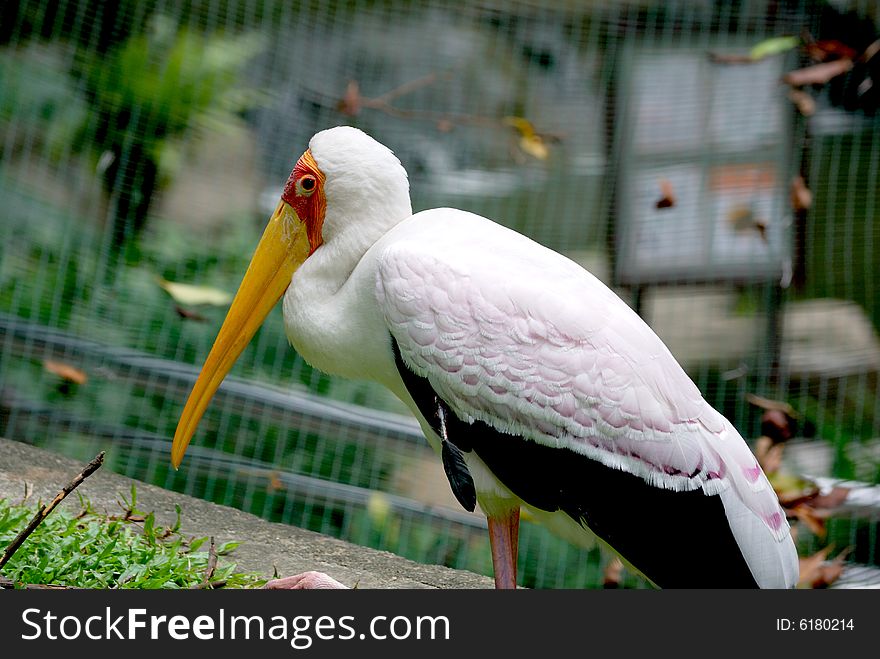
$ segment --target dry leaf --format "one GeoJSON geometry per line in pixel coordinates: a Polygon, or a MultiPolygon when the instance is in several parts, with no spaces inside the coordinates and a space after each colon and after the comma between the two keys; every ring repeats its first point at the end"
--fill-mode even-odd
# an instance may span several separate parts
{"type": "Polygon", "coordinates": [[[343,114],[354,117],[360,112],[362,105],[362,98],[359,91],[359,83],[355,80],[350,80],[347,85],[345,93],[342,99],[338,102],[337,109],[343,114]]]}
{"type": "Polygon", "coordinates": [[[783,77],[784,82],[794,87],[814,84],[819,85],[826,83],[835,77],[849,71],[853,65],[853,61],[847,57],[836,60],[822,63],[799,69],[786,73],[783,77]]]}
{"type": "Polygon", "coordinates": [[[502,119],[504,124],[513,128],[523,137],[527,138],[535,136],[536,132],[532,123],[528,120],[522,117],[514,116],[507,116],[502,119]]]}
{"type": "Polygon", "coordinates": [[[867,63],[871,59],[880,51],[880,39],[877,39],[868,46],[863,53],[860,58],[863,62],[867,63]]]}
{"type": "Polygon", "coordinates": [[[447,133],[452,131],[454,126],[452,122],[449,119],[443,118],[437,121],[436,126],[437,130],[441,132],[447,133]]]}
{"type": "Polygon", "coordinates": [[[45,360],[43,364],[45,370],[58,376],[66,381],[81,385],[85,384],[88,379],[87,374],[83,371],[66,363],[57,361],[45,360]]]}
{"type": "Polygon", "coordinates": [[[769,437],[763,436],[757,440],[754,453],[762,469],[768,477],[778,472],[782,464],[782,456],[784,449],[784,444],[774,443],[769,437]]]}
{"type": "Polygon", "coordinates": [[[507,116],[502,119],[504,124],[511,127],[519,134],[520,138],[518,144],[521,150],[527,154],[539,160],[546,160],[549,155],[549,150],[542,136],[537,133],[532,123],[528,120],[522,117],[512,116],[507,116]]]}
{"type": "Polygon", "coordinates": [[[539,160],[546,160],[549,156],[549,150],[541,137],[537,135],[526,137],[522,137],[519,141],[520,148],[526,153],[539,160]]]}
{"type": "Polygon", "coordinates": [[[786,507],[787,511],[807,526],[812,533],[821,538],[826,537],[826,531],[825,520],[827,516],[814,510],[808,505],[803,503],[793,507],[785,505],[780,498],[780,503],[786,507]]]}
{"type": "Polygon", "coordinates": [[[817,495],[811,502],[811,506],[818,509],[832,510],[842,505],[848,497],[850,492],[850,488],[839,486],[834,486],[829,493],[817,495]]]}
{"type": "Polygon", "coordinates": [[[752,208],[748,206],[741,205],[733,208],[728,214],[727,218],[734,230],[738,232],[755,231],[759,234],[764,242],[768,242],[766,234],[767,226],[766,221],[756,216],[752,208]]]}
{"type": "Polygon", "coordinates": [[[815,113],[816,107],[816,102],[810,94],[799,89],[791,89],[788,94],[788,98],[794,103],[801,115],[806,116],[811,116],[815,113]]]}
{"type": "Polygon", "coordinates": [[[812,204],[812,193],[806,185],[802,176],[798,175],[793,178],[791,186],[791,202],[793,210],[797,212],[809,209],[812,204]]]}
{"type": "Polygon", "coordinates": [[[608,589],[618,588],[622,582],[623,563],[618,557],[614,556],[607,564],[603,573],[603,588],[608,589]]]}
{"type": "Polygon", "coordinates": [[[659,182],[661,197],[656,201],[655,205],[657,209],[669,208],[675,206],[676,202],[676,198],[672,184],[668,179],[662,178],[659,182]]]}
{"type": "Polygon", "coordinates": [[[224,291],[211,287],[186,284],[174,282],[159,278],[158,283],[175,301],[184,306],[199,305],[205,305],[224,306],[229,304],[232,299],[232,295],[224,291]]]}
{"type": "Polygon", "coordinates": [[[194,311],[185,308],[179,305],[175,304],[174,307],[176,313],[182,318],[188,320],[192,320],[198,322],[207,322],[208,318],[194,311]]]}
{"type": "Polygon", "coordinates": [[[799,560],[799,576],[798,587],[810,587],[820,573],[820,568],[833,548],[832,544],[807,557],[801,557],[799,560]]]}
{"type": "Polygon", "coordinates": [[[268,476],[268,480],[267,493],[270,494],[282,489],[283,485],[278,472],[276,471],[270,471],[267,476],[268,476]]]}
{"type": "Polygon", "coordinates": [[[823,588],[827,588],[840,578],[844,569],[844,563],[841,557],[837,557],[834,561],[823,563],[818,566],[817,573],[811,584],[812,588],[816,589],[823,588]]]}
{"type": "Polygon", "coordinates": [[[824,588],[829,586],[841,576],[844,568],[843,562],[850,549],[845,549],[832,561],[828,562],[827,557],[833,549],[833,545],[829,545],[809,557],[800,558],[800,573],[798,587],[803,588],[824,588]]]}
{"type": "MultiPolygon", "coordinates": [[[[819,487],[813,482],[791,474],[786,472],[777,472],[767,475],[782,505],[788,507],[794,507],[802,503],[810,500],[816,497],[819,493],[819,487]]],[[[777,446],[784,446],[782,443],[777,446]]]]}
{"type": "Polygon", "coordinates": [[[798,414],[791,405],[785,402],[763,397],[750,393],[745,396],[748,403],[766,410],[776,410],[781,411],[792,418],[797,418],[798,414]]]}
{"type": "Polygon", "coordinates": [[[855,59],[857,54],[855,50],[842,42],[835,40],[819,40],[808,43],[806,46],[807,53],[812,59],[819,62],[823,62],[831,58],[837,59],[838,58],[855,59]]]}

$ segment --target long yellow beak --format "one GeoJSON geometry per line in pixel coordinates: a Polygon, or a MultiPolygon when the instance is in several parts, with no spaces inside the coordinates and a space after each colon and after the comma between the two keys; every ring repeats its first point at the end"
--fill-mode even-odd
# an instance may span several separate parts
{"type": "Polygon", "coordinates": [[[252,337],[289,286],[293,274],[309,255],[310,247],[305,224],[301,221],[293,208],[284,201],[280,201],[263,234],[241,284],[184,408],[175,433],[172,448],[172,464],[176,469],[181,462],[187,447],[209,403],[225,377],[252,337]]]}

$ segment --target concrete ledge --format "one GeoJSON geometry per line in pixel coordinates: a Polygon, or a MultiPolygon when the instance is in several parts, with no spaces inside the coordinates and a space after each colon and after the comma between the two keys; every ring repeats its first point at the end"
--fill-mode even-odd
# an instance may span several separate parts
{"type": "MultiPolygon", "coordinates": [[[[132,482],[136,483],[139,509],[155,512],[158,524],[171,525],[176,520],[175,503],[182,507],[182,530],[186,535],[213,536],[218,543],[235,540],[243,544],[228,557],[243,571],[261,573],[271,577],[275,565],[280,576],[287,576],[310,570],[323,570],[346,585],[364,588],[493,588],[493,581],[488,577],[445,567],[420,564],[387,552],[381,552],[287,525],[267,522],[253,515],[143,483],[109,472],[102,468],[76,489],[98,510],[116,513],[120,495],[128,496],[132,482]]],[[[50,500],[85,464],[32,446],[0,438],[0,498],[18,501],[23,496],[26,484],[33,489],[31,500],[50,500]]],[[[63,504],[75,508],[78,502],[72,494],[63,504]]]]}

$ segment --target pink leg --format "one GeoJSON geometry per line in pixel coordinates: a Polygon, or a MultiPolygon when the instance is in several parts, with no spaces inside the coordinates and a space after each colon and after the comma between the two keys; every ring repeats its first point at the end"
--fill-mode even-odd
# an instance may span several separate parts
{"type": "Polygon", "coordinates": [[[502,516],[491,516],[487,517],[496,589],[516,589],[516,578],[519,524],[521,511],[517,508],[502,516]]]}
{"type": "Polygon", "coordinates": [[[268,589],[346,589],[347,587],[324,573],[315,571],[310,571],[298,575],[277,579],[271,580],[262,587],[268,589]]]}

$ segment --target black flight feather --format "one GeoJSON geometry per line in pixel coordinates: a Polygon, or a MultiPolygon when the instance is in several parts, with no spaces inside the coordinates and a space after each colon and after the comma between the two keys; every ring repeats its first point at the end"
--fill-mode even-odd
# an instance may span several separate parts
{"type": "Polygon", "coordinates": [[[461,505],[469,512],[474,512],[476,504],[476,495],[474,482],[465,462],[462,451],[449,439],[446,424],[447,412],[445,404],[439,397],[435,397],[440,429],[442,461],[447,478],[451,486],[454,495],[461,505]]]}
{"type": "Polygon", "coordinates": [[[426,379],[418,377],[403,362],[397,342],[391,337],[395,363],[407,389],[413,397],[420,411],[441,440],[441,454],[444,470],[454,495],[460,504],[471,513],[476,509],[476,493],[473,479],[464,460],[463,451],[470,452],[471,448],[465,433],[456,433],[454,442],[449,436],[447,420],[457,419],[445,403],[434,391],[426,379]]]}

